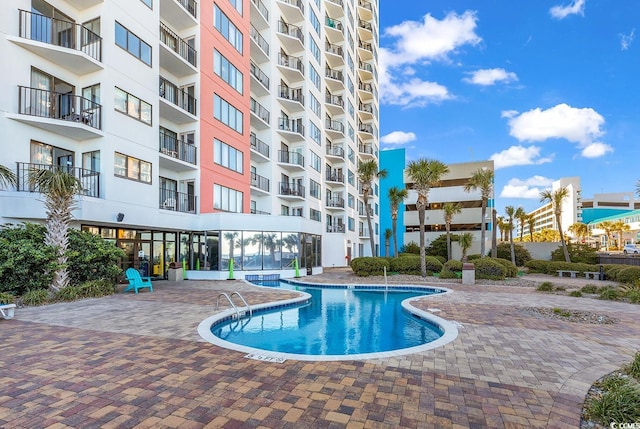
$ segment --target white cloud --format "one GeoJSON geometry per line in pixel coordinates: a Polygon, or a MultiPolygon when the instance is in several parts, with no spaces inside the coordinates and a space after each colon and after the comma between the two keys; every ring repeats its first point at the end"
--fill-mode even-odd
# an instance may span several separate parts
{"type": "Polygon", "coordinates": [[[516,115],[509,116],[510,135],[521,141],[538,142],[553,138],[563,138],[571,142],[578,143],[583,147],[588,145],[605,133],[601,128],[605,121],[601,115],[591,108],[575,108],[563,103],[546,110],[538,108],[516,115]]]}
{"type": "Polygon", "coordinates": [[[501,117],[504,118],[511,118],[517,115],[519,112],[515,110],[506,110],[501,112],[501,117]]]}
{"type": "Polygon", "coordinates": [[[613,152],[613,148],[609,145],[601,142],[595,142],[588,145],[582,149],[581,155],[586,158],[597,158],[603,156],[609,152],[613,152]]]}
{"type": "Polygon", "coordinates": [[[501,68],[494,68],[492,69],[483,69],[468,73],[472,76],[462,79],[466,82],[478,85],[487,86],[493,85],[499,82],[507,83],[519,80],[516,74],[512,72],[508,72],[501,68]]]}
{"type": "Polygon", "coordinates": [[[620,34],[619,36],[620,38],[621,50],[626,50],[629,48],[635,37],[635,28],[628,34],[620,34]]]}
{"type": "Polygon", "coordinates": [[[434,82],[425,81],[415,78],[399,84],[388,82],[381,86],[381,101],[388,104],[411,107],[416,106],[422,106],[427,104],[439,102],[453,98],[446,87],[434,82]]]}
{"type": "Polygon", "coordinates": [[[548,178],[541,176],[533,176],[533,177],[523,180],[515,178],[511,179],[503,188],[500,194],[500,197],[505,198],[514,198],[539,199],[541,190],[549,187],[552,185],[553,179],[548,178]]]}
{"type": "Polygon", "coordinates": [[[570,5],[564,6],[556,5],[550,9],[550,13],[553,18],[559,19],[563,19],[569,15],[578,14],[584,17],[584,12],[586,0],[573,0],[570,5]]]}
{"type": "Polygon", "coordinates": [[[549,162],[552,160],[552,156],[548,157],[541,157],[540,152],[541,148],[536,146],[525,147],[518,145],[520,146],[513,146],[501,152],[491,155],[490,160],[494,160],[494,168],[499,169],[507,167],[523,165],[537,165],[549,162]]]}
{"type": "Polygon", "coordinates": [[[383,143],[393,145],[402,145],[416,140],[416,135],[412,132],[394,131],[381,137],[380,140],[383,143]]]}

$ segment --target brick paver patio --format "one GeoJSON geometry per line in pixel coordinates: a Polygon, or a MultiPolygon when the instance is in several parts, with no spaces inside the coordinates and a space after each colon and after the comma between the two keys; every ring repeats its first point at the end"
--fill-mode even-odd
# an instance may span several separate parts
{"type": "MultiPolygon", "coordinates": [[[[392,358],[360,361],[267,363],[245,358],[244,353],[223,349],[202,341],[196,331],[198,323],[215,312],[216,296],[222,291],[240,290],[251,304],[292,298],[297,292],[259,289],[238,281],[154,283],[154,293],[118,294],[110,297],[17,310],[14,320],[0,320],[0,427],[5,428],[246,428],[446,428],[523,427],[578,428],[582,403],[592,382],[628,361],[640,347],[640,306],[636,305],[537,293],[531,288],[511,286],[477,286],[445,285],[455,290],[454,294],[420,299],[416,306],[462,324],[457,340],[435,350],[392,358]],[[536,318],[518,310],[526,306],[555,307],[593,311],[619,319],[615,325],[592,325],[536,318]]],[[[310,280],[335,281],[346,276],[328,273],[310,280]]]]}

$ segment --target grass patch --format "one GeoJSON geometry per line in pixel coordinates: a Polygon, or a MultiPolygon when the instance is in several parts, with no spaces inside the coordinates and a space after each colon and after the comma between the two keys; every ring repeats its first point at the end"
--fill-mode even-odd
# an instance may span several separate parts
{"type": "Polygon", "coordinates": [[[631,376],[635,378],[636,380],[640,381],[640,352],[637,352],[634,357],[633,361],[627,365],[623,368],[625,372],[626,373],[631,376]]]}
{"type": "Polygon", "coordinates": [[[537,291],[544,292],[553,292],[554,290],[554,284],[551,282],[546,281],[546,282],[541,283],[536,289],[537,291]]]}
{"type": "Polygon", "coordinates": [[[620,296],[619,292],[617,289],[610,287],[606,287],[600,290],[599,291],[599,299],[604,300],[617,300],[620,296]]]}
{"type": "Polygon", "coordinates": [[[561,309],[563,308],[559,308],[555,307],[557,308],[553,308],[553,313],[562,317],[570,317],[571,315],[571,313],[567,310],[561,309]]]}
{"type": "Polygon", "coordinates": [[[569,296],[576,297],[582,297],[583,295],[583,293],[579,290],[574,290],[569,293],[569,296]]]}
{"type": "Polygon", "coordinates": [[[44,289],[37,289],[33,290],[28,290],[21,298],[24,305],[36,306],[43,305],[47,303],[49,298],[49,294],[48,290],[44,289]]]}
{"type": "Polygon", "coordinates": [[[585,294],[593,294],[597,293],[598,289],[599,288],[595,285],[591,284],[587,284],[581,288],[581,292],[585,294]]]}
{"type": "Polygon", "coordinates": [[[607,427],[612,422],[633,422],[640,421],[640,387],[635,383],[629,381],[616,385],[613,389],[607,390],[600,394],[596,395],[589,399],[586,408],[586,415],[589,419],[594,420],[607,427]]]}

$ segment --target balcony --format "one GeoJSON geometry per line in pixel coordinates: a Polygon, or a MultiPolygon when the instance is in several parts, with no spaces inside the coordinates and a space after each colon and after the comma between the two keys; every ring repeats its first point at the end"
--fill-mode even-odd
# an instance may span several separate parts
{"type": "Polygon", "coordinates": [[[361,133],[371,134],[373,137],[374,132],[374,128],[372,124],[368,124],[360,122],[359,121],[358,127],[358,131],[361,133]]]}
{"type": "Polygon", "coordinates": [[[364,103],[360,102],[358,106],[358,113],[361,120],[371,120],[376,116],[377,110],[374,106],[373,103],[364,103]]]}
{"type": "Polygon", "coordinates": [[[327,54],[327,61],[331,68],[335,68],[340,67],[344,65],[344,51],[343,47],[326,41],[325,44],[325,51],[327,54]]]}
{"type": "Polygon", "coordinates": [[[278,131],[291,142],[304,141],[304,130],[303,119],[301,118],[294,119],[284,118],[280,117],[278,123],[278,131]]]}
{"type": "Polygon", "coordinates": [[[332,120],[331,118],[327,117],[325,120],[325,130],[330,138],[339,138],[344,137],[344,130],[345,128],[343,123],[339,121],[332,120]]]}
{"type": "Polygon", "coordinates": [[[194,0],[160,0],[160,16],[162,20],[170,24],[174,28],[179,31],[198,25],[197,12],[197,2],[194,0]]]}
{"type": "Polygon", "coordinates": [[[344,160],[344,150],[342,147],[336,146],[326,146],[326,153],[327,157],[337,158],[341,160],[344,160]]]}
{"type": "Polygon", "coordinates": [[[331,14],[331,16],[344,16],[344,7],[343,0],[329,0],[325,3],[325,7],[327,11],[327,12],[331,14]]]}
{"type": "Polygon", "coordinates": [[[260,96],[268,95],[270,86],[270,79],[256,64],[251,61],[250,64],[250,74],[252,78],[258,85],[251,85],[251,91],[255,93],[260,96]]]}
{"type": "Polygon", "coordinates": [[[373,19],[373,7],[371,2],[367,0],[358,0],[358,16],[363,20],[369,21],[373,19]]]}
{"type": "Polygon", "coordinates": [[[173,136],[165,133],[161,130],[159,134],[159,151],[165,157],[160,157],[160,166],[175,171],[183,171],[195,169],[197,164],[197,149],[195,145],[188,143],[173,136]]]}
{"type": "Polygon", "coordinates": [[[266,215],[271,215],[271,213],[269,212],[258,210],[254,208],[251,208],[250,211],[251,214],[266,215]]]}
{"type": "Polygon", "coordinates": [[[7,34],[6,38],[16,44],[78,75],[83,75],[104,69],[102,61],[102,38],[84,26],[71,22],[57,19],[24,10],[19,10],[19,38],[7,34]]]}
{"type": "Polygon", "coordinates": [[[257,138],[255,134],[251,132],[250,137],[251,158],[252,160],[260,163],[269,161],[270,149],[268,144],[257,138]]]}
{"type": "Polygon", "coordinates": [[[281,166],[293,170],[304,170],[304,156],[298,152],[294,152],[279,150],[278,153],[278,163],[285,164],[281,166]]]}
{"type": "Polygon", "coordinates": [[[196,213],[196,196],[174,190],[163,188],[159,188],[159,209],[170,210],[185,213],[196,213]]]}
{"type": "Polygon", "coordinates": [[[304,50],[304,34],[301,28],[295,25],[286,23],[280,19],[277,23],[277,35],[282,45],[287,52],[295,53],[304,50]]]}
{"type": "Polygon", "coordinates": [[[197,101],[195,97],[183,89],[165,79],[160,76],[159,95],[161,97],[160,110],[160,116],[176,124],[184,124],[197,121],[197,101]]]}
{"type": "Polygon", "coordinates": [[[304,199],[305,195],[305,191],[304,186],[296,182],[279,182],[279,195],[288,199],[300,199],[300,198],[304,199]]]}
{"type": "Polygon", "coordinates": [[[298,22],[303,21],[305,17],[304,13],[305,11],[304,7],[304,3],[300,0],[277,0],[276,3],[279,7],[282,13],[283,17],[287,19],[290,22],[298,22]]]}
{"type": "Polygon", "coordinates": [[[341,170],[335,170],[331,171],[327,171],[325,175],[326,182],[330,182],[344,184],[345,180],[345,177],[341,170]]]}
{"type": "Polygon", "coordinates": [[[269,11],[265,5],[262,0],[251,0],[251,12],[250,16],[252,17],[251,22],[258,30],[263,30],[269,27],[269,11]]]}
{"type": "Polygon", "coordinates": [[[293,83],[304,79],[304,63],[302,57],[297,57],[288,55],[283,53],[278,53],[278,67],[282,73],[287,79],[289,83],[293,83]]]}
{"type": "Polygon", "coordinates": [[[105,0],[66,0],[67,3],[76,9],[80,11],[83,11],[96,5],[104,3],[105,0]]]}
{"type": "Polygon", "coordinates": [[[330,209],[334,208],[337,209],[344,209],[345,205],[345,201],[343,197],[339,196],[336,197],[328,198],[326,203],[326,207],[330,209]]]}
{"type": "Polygon", "coordinates": [[[251,125],[258,129],[266,129],[269,127],[270,119],[270,112],[263,106],[252,97],[250,99],[251,122],[251,125]]]}
{"type": "Polygon", "coordinates": [[[265,39],[253,25],[251,25],[250,28],[251,49],[251,57],[261,63],[269,61],[269,44],[265,39]]]}
{"type": "Polygon", "coordinates": [[[255,173],[251,173],[251,184],[250,182],[251,187],[258,191],[259,194],[268,194],[270,189],[270,183],[269,179],[255,173]]]}
{"type": "Polygon", "coordinates": [[[338,224],[334,225],[327,225],[326,232],[329,233],[344,233],[345,231],[345,225],[343,224],[338,224]]]}
{"type": "Polygon", "coordinates": [[[360,61],[358,63],[358,74],[359,78],[363,81],[368,81],[374,78],[374,69],[372,65],[371,64],[360,61]]]}
{"type": "Polygon", "coordinates": [[[6,116],[24,123],[61,135],[70,137],[76,140],[84,140],[105,136],[101,129],[101,120],[102,106],[83,97],[71,94],[66,94],[34,88],[18,86],[18,115],[7,113],[6,116]]]}
{"type": "Polygon", "coordinates": [[[358,147],[358,151],[361,156],[362,154],[364,158],[375,158],[375,155],[373,147],[374,146],[370,145],[360,144],[358,147]]]}
{"type": "Polygon", "coordinates": [[[368,228],[359,228],[359,238],[364,239],[369,239],[370,237],[370,236],[368,228]]]}
{"type": "Polygon", "coordinates": [[[330,42],[336,44],[344,41],[344,27],[341,21],[330,17],[325,15],[325,21],[326,35],[330,42]]]}
{"type": "Polygon", "coordinates": [[[339,92],[345,89],[344,79],[344,75],[342,71],[333,69],[327,66],[325,70],[325,76],[327,79],[325,82],[328,90],[331,92],[339,92]]]}
{"type": "Polygon", "coordinates": [[[344,114],[344,100],[343,96],[339,95],[334,95],[327,91],[325,97],[326,108],[328,113],[332,115],[339,115],[344,114]]]}
{"type": "Polygon", "coordinates": [[[304,110],[304,97],[303,88],[290,88],[283,85],[278,85],[278,95],[281,102],[288,110],[290,113],[304,110]]]}
{"type": "Polygon", "coordinates": [[[160,66],[176,77],[184,77],[198,73],[197,64],[197,51],[186,41],[181,38],[163,23],[160,23],[160,66]]]}
{"type": "Polygon", "coordinates": [[[30,175],[35,171],[45,170],[52,171],[60,169],[74,176],[79,181],[82,188],[79,195],[96,198],[100,198],[100,172],[76,167],[62,167],[43,164],[27,163],[17,162],[17,177],[16,190],[20,192],[40,192],[39,187],[30,185],[30,175]]]}

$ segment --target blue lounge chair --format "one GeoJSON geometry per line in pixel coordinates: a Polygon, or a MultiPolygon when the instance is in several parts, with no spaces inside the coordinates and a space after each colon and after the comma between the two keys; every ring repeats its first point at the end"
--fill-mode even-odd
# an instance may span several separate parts
{"type": "Polygon", "coordinates": [[[129,285],[123,292],[134,290],[137,295],[138,289],[149,288],[151,293],[153,290],[152,285],[150,277],[142,277],[139,271],[134,268],[128,268],[126,271],[126,278],[129,282],[129,285]]]}

